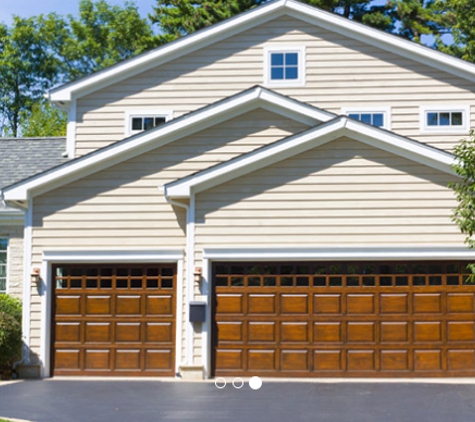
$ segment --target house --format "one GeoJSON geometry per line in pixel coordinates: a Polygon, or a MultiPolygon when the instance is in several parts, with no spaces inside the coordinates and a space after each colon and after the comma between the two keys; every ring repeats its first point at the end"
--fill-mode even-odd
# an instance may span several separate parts
{"type": "Polygon", "coordinates": [[[219,376],[376,377],[475,376],[474,286],[466,284],[466,264],[475,258],[450,216],[457,200],[447,184],[454,181],[452,149],[475,123],[475,66],[433,50],[291,0],[277,0],[50,92],[51,103],[68,110],[67,162],[2,189],[7,206],[25,209],[24,338],[23,370],[45,377],[57,375],[176,376],[195,378],[219,376]]]}

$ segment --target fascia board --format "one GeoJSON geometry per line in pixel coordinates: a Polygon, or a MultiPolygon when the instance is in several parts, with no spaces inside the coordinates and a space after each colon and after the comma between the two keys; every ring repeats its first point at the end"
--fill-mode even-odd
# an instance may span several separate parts
{"type": "Polygon", "coordinates": [[[322,126],[318,126],[283,142],[279,143],[268,148],[263,148],[245,155],[228,163],[197,175],[181,183],[179,182],[174,185],[169,186],[165,186],[165,196],[176,198],[188,198],[192,193],[198,193],[247,174],[280,161],[324,144],[340,136],[340,130],[344,128],[346,118],[341,118],[322,126]]]}
{"type": "Polygon", "coordinates": [[[311,24],[319,26],[332,32],[338,32],[338,33],[368,44],[370,39],[370,44],[387,51],[393,52],[402,56],[433,67],[468,80],[475,83],[475,66],[472,64],[405,39],[401,38],[330,13],[319,10],[307,5],[289,0],[286,5],[289,10],[287,14],[297,19],[303,20],[311,24]]]}
{"type": "Polygon", "coordinates": [[[366,144],[402,157],[436,169],[455,176],[452,166],[455,162],[454,156],[447,152],[433,148],[397,135],[387,132],[387,133],[356,121],[348,120],[347,129],[351,138],[366,144]]]}
{"type": "Polygon", "coordinates": [[[49,99],[53,102],[67,102],[71,100],[73,94],[78,98],[110,85],[151,69],[199,49],[210,45],[242,32],[255,26],[275,18],[285,13],[285,5],[287,0],[281,0],[269,3],[206,29],[202,30],[152,51],[126,61],[107,70],[103,71],[67,85],[63,88],[59,87],[49,92],[49,99]]]}

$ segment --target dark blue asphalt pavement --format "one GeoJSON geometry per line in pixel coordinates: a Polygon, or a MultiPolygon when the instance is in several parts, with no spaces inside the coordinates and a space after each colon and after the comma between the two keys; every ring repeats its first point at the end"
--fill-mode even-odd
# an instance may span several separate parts
{"type": "Polygon", "coordinates": [[[250,389],[247,383],[239,390],[228,385],[220,391],[212,382],[193,383],[181,381],[77,381],[56,379],[43,381],[25,381],[9,384],[0,384],[0,417],[23,419],[39,422],[150,422],[183,421],[264,422],[297,421],[347,422],[475,422],[475,384],[373,383],[264,382],[262,388],[256,391],[250,389]]]}

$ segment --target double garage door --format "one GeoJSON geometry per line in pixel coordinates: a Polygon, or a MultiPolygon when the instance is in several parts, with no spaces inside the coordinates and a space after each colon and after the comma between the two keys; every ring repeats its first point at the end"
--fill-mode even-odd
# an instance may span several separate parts
{"type": "Polygon", "coordinates": [[[467,283],[466,262],[376,262],[260,263],[219,263],[214,266],[214,375],[219,376],[243,375],[319,377],[438,376],[475,376],[474,286],[467,283]]]}
{"type": "Polygon", "coordinates": [[[55,298],[53,308],[53,341],[52,366],[54,375],[128,375],[169,376],[175,374],[176,298],[176,265],[152,265],[97,265],[93,266],[61,265],[53,268],[55,291],[55,298]]]}

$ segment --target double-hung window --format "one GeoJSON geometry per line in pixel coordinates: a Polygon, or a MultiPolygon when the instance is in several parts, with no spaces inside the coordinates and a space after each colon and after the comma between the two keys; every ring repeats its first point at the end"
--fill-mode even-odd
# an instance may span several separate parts
{"type": "Polygon", "coordinates": [[[304,47],[290,47],[270,46],[265,48],[264,84],[270,86],[301,86],[305,84],[305,51],[304,47]]]}
{"type": "Polygon", "coordinates": [[[342,112],[347,115],[351,118],[373,126],[382,128],[390,130],[391,126],[391,113],[389,107],[360,108],[348,107],[350,108],[343,108],[342,112]]]}
{"type": "Polygon", "coordinates": [[[457,106],[438,105],[434,106],[421,106],[420,118],[421,120],[421,131],[427,133],[468,133],[470,125],[470,106],[457,106]]]}
{"type": "Polygon", "coordinates": [[[4,238],[0,238],[0,293],[5,293],[7,289],[7,261],[8,255],[8,239],[4,238]]]}

